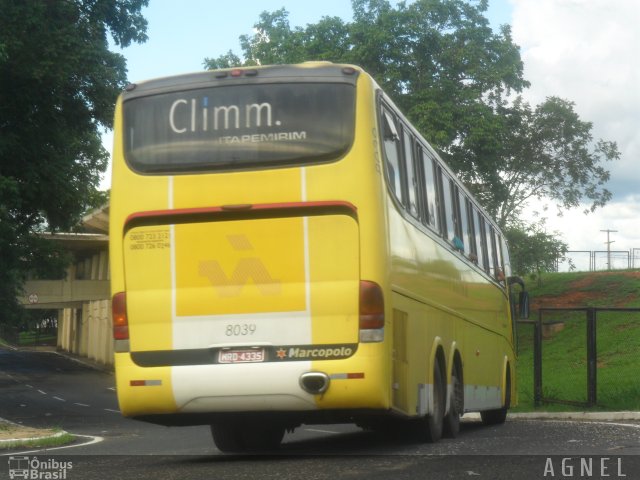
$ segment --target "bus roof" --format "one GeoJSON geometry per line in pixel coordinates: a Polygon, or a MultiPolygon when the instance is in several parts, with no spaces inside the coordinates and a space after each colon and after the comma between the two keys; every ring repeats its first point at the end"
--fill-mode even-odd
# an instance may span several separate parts
{"type": "Polygon", "coordinates": [[[292,65],[277,65],[233,68],[192,73],[165,77],[129,84],[123,93],[123,100],[129,100],[134,98],[162,93],[175,90],[178,85],[182,88],[191,90],[201,88],[210,87],[214,84],[222,85],[231,85],[235,83],[249,83],[256,84],[288,81],[303,82],[317,82],[321,81],[355,84],[359,74],[363,72],[361,68],[353,65],[335,64],[328,62],[307,62],[302,64],[292,65]]]}

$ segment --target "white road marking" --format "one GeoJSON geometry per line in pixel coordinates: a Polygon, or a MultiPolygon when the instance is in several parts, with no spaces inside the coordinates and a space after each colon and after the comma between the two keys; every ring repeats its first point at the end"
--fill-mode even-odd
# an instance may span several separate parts
{"type": "Polygon", "coordinates": [[[75,403],[73,404],[78,406],[85,407],[89,407],[91,406],[86,404],[80,403],[75,403]]]}
{"type": "Polygon", "coordinates": [[[42,394],[45,395],[47,395],[47,393],[43,391],[38,389],[37,391],[42,394]]]}
{"type": "Polygon", "coordinates": [[[303,429],[306,431],[322,433],[325,433],[336,434],[340,432],[325,430],[308,428],[303,429]]]}
{"type": "Polygon", "coordinates": [[[611,425],[623,427],[628,427],[633,428],[640,429],[640,424],[630,424],[622,423],[604,422],[593,422],[603,425],[611,425]]]}
{"type": "Polygon", "coordinates": [[[112,409],[106,408],[104,408],[104,410],[109,412],[120,413],[120,412],[121,411],[112,409]]]}
{"type": "Polygon", "coordinates": [[[64,402],[66,402],[66,400],[62,398],[55,396],[52,397],[52,398],[59,401],[64,402]]]}

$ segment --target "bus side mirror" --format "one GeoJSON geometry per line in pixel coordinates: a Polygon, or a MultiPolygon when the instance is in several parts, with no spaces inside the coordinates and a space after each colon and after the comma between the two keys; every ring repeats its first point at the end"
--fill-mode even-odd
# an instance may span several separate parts
{"type": "MultiPolygon", "coordinates": [[[[530,313],[530,309],[529,294],[525,289],[525,285],[524,281],[521,277],[515,276],[511,276],[507,278],[507,284],[510,286],[514,284],[520,285],[521,289],[518,299],[518,314],[519,318],[525,320],[529,318],[530,313]]],[[[512,313],[514,317],[516,313],[515,310],[515,300],[512,295],[512,313]]]]}
{"type": "Polygon", "coordinates": [[[520,319],[528,319],[530,314],[530,310],[529,295],[527,291],[521,291],[519,294],[519,300],[518,304],[519,314],[520,319]]]}

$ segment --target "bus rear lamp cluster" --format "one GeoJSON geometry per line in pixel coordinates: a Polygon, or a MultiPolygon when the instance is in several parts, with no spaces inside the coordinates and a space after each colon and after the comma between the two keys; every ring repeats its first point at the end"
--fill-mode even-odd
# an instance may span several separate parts
{"type": "Polygon", "coordinates": [[[236,69],[238,68],[230,70],[222,70],[215,73],[215,78],[222,79],[220,78],[225,78],[229,77],[236,78],[244,76],[249,77],[254,77],[258,75],[258,69],[236,69]]]}
{"type": "Polygon", "coordinates": [[[376,282],[362,280],[360,283],[359,302],[359,327],[360,331],[359,340],[364,343],[379,342],[384,341],[384,325],[385,321],[384,310],[384,297],[382,289],[376,282]]]}
{"type": "Polygon", "coordinates": [[[126,296],[125,292],[119,292],[114,295],[112,299],[113,336],[115,340],[129,340],[129,335],[128,320],[126,310],[126,296]]]}
{"type": "Polygon", "coordinates": [[[326,374],[322,372],[308,372],[301,375],[299,381],[301,388],[308,393],[313,395],[322,394],[328,390],[330,382],[330,377],[326,374]]]}

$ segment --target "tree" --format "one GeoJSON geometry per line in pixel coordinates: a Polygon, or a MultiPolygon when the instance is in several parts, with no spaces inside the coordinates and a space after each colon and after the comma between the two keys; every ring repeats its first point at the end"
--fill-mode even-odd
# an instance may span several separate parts
{"type": "Polygon", "coordinates": [[[500,104],[505,94],[511,91],[520,91],[529,84],[523,78],[523,67],[518,48],[512,41],[509,26],[504,26],[498,34],[494,33],[483,13],[487,8],[487,0],[472,3],[461,0],[418,0],[408,5],[401,1],[394,9],[387,0],[352,0],[354,22],[347,23],[336,17],[324,17],[318,23],[291,29],[287,11],[282,9],[272,13],[263,12],[254,27],[255,34],[240,36],[244,60],[231,51],[215,59],[205,58],[205,66],[210,69],[235,66],[297,63],[309,60],[328,60],[333,62],[358,64],[374,76],[384,89],[422,132],[429,141],[444,150],[454,143],[461,142],[468,125],[482,125],[495,123],[493,106],[500,104]]]}
{"type": "Polygon", "coordinates": [[[504,105],[497,109],[497,121],[501,126],[492,133],[471,133],[466,143],[449,147],[459,174],[502,226],[515,225],[519,220],[523,207],[532,199],[555,202],[559,212],[576,207],[585,201],[592,202],[586,213],[606,204],[612,194],[604,187],[610,175],[602,164],[617,159],[620,155],[616,143],[603,140],[594,141],[591,132],[593,124],[581,120],[574,110],[574,103],[557,97],[549,97],[534,109],[519,96],[511,105],[504,105]],[[488,141],[496,153],[485,166],[482,155],[477,154],[488,141]]]}
{"type": "Polygon", "coordinates": [[[519,97],[512,101],[512,92],[521,92],[530,85],[523,77],[523,66],[518,46],[513,43],[509,26],[502,26],[498,33],[493,32],[485,15],[488,5],[487,0],[416,0],[412,3],[400,2],[394,9],[387,0],[352,0],[353,21],[348,23],[334,17],[324,17],[317,23],[291,29],[286,10],[262,13],[252,35],[240,36],[244,59],[230,52],[216,59],[205,59],[206,68],[227,68],[241,64],[249,65],[295,63],[307,60],[327,60],[360,65],[372,75],[477,196],[502,227],[518,224],[523,205],[532,198],[552,199],[562,208],[573,208],[586,200],[591,202],[590,211],[603,205],[612,197],[604,186],[610,176],[602,163],[619,158],[616,142],[592,139],[592,123],[581,121],[569,101],[554,97],[533,108],[519,97]]]}
{"type": "Polygon", "coordinates": [[[510,244],[510,251],[511,265],[514,272],[519,275],[534,275],[539,279],[542,272],[556,271],[557,262],[563,260],[568,250],[567,244],[560,240],[554,235],[545,232],[543,226],[539,224],[527,225],[520,224],[507,227],[504,232],[510,244]]]}
{"type": "Polygon", "coordinates": [[[0,300],[3,306],[3,320],[7,322],[26,272],[37,267],[59,271],[64,262],[60,253],[36,234],[44,230],[69,229],[75,224],[95,196],[101,173],[106,169],[108,155],[101,143],[101,129],[111,128],[115,99],[126,84],[126,67],[124,57],[108,50],[108,34],[121,47],[146,41],[146,21],[139,11],[149,0],[77,0],[59,1],[33,0],[26,2],[0,0],[0,152],[0,300]]]}

